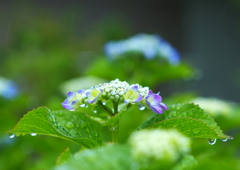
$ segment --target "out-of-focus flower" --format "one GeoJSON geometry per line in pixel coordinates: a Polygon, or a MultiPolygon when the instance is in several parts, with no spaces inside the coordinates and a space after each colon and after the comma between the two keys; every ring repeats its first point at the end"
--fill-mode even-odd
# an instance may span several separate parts
{"type": "Polygon", "coordinates": [[[69,92],[70,91],[78,91],[80,89],[88,89],[88,88],[97,84],[100,84],[106,82],[106,80],[98,77],[92,76],[81,76],[81,77],[69,80],[61,84],[60,85],[60,89],[63,94],[65,94],[69,92]]]}
{"type": "Polygon", "coordinates": [[[0,77],[0,96],[1,96],[6,99],[12,99],[16,97],[19,93],[18,87],[14,82],[3,77],[0,77]]]}
{"type": "Polygon", "coordinates": [[[150,108],[151,109],[156,113],[162,113],[163,110],[167,110],[167,106],[165,104],[161,103],[162,97],[158,94],[153,94],[151,90],[150,91],[148,87],[143,87],[138,84],[129,85],[127,82],[123,81],[123,82],[117,79],[108,83],[100,84],[96,86],[91,87],[90,89],[82,90],[78,91],[78,93],[73,92],[69,92],[67,98],[62,104],[63,107],[69,110],[71,110],[84,106],[88,106],[89,104],[94,105],[94,104],[98,105],[100,103],[96,101],[99,101],[103,105],[110,101],[113,101],[119,105],[120,104],[124,103],[129,104],[133,104],[137,103],[141,106],[140,110],[143,110],[143,106],[145,109],[145,106],[150,108]]]}
{"type": "Polygon", "coordinates": [[[156,161],[165,160],[174,162],[175,161],[179,159],[181,155],[189,152],[190,150],[190,141],[189,139],[178,132],[174,130],[162,130],[156,129],[154,130],[144,130],[138,131],[132,134],[129,139],[129,144],[131,147],[132,156],[138,161],[145,160],[156,161]]]}
{"type": "Polygon", "coordinates": [[[153,93],[152,90],[149,90],[148,94],[146,98],[146,102],[149,107],[156,113],[158,114],[162,114],[163,110],[168,110],[168,108],[165,104],[160,101],[162,101],[162,97],[160,95],[156,94],[153,93]]]}
{"type": "Polygon", "coordinates": [[[224,116],[229,117],[233,116],[234,110],[233,111],[234,107],[233,106],[231,106],[235,104],[230,102],[225,101],[215,98],[208,98],[198,97],[191,101],[194,102],[196,104],[197,104],[205,111],[213,116],[220,116],[220,115],[224,116]]]}
{"type": "Polygon", "coordinates": [[[112,42],[114,41],[108,42],[105,46],[105,52],[108,58],[111,59],[115,59],[127,53],[132,52],[136,52],[141,54],[148,60],[150,60],[157,57],[161,58],[165,58],[167,60],[172,64],[178,64],[180,60],[180,56],[177,50],[173,47],[161,37],[158,35],[138,34],[126,40],[112,42]]]}

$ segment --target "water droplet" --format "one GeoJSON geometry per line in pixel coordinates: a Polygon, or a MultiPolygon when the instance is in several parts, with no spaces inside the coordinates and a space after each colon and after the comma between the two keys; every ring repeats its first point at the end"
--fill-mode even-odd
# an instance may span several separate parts
{"type": "Polygon", "coordinates": [[[71,122],[67,122],[66,125],[66,127],[70,129],[74,127],[74,124],[71,122]]]}
{"type": "Polygon", "coordinates": [[[195,134],[199,134],[201,130],[199,129],[194,129],[191,131],[195,134]]]}
{"type": "Polygon", "coordinates": [[[112,126],[108,126],[108,128],[110,131],[114,131],[115,129],[116,128],[112,126]]]}
{"type": "Polygon", "coordinates": [[[86,123],[82,121],[80,123],[80,128],[82,128],[86,127],[86,123]]]}
{"type": "Polygon", "coordinates": [[[80,107],[86,107],[86,104],[81,104],[80,107]]]}
{"type": "Polygon", "coordinates": [[[94,113],[97,113],[97,110],[93,110],[94,113]]]}
{"type": "Polygon", "coordinates": [[[139,111],[140,110],[144,110],[146,107],[142,104],[138,104],[139,111]]]}
{"type": "Polygon", "coordinates": [[[106,105],[106,101],[105,101],[101,103],[104,105],[106,105]]]}
{"type": "Polygon", "coordinates": [[[75,111],[75,109],[71,109],[68,111],[75,111]]]}
{"type": "Polygon", "coordinates": [[[38,135],[36,134],[38,133],[32,133],[29,135],[34,136],[38,135]]]}
{"type": "Polygon", "coordinates": [[[225,142],[230,138],[224,138],[226,139],[220,139],[224,142],[225,142]]]}
{"type": "Polygon", "coordinates": [[[178,116],[177,115],[176,111],[173,111],[171,112],[174,117],[178,116]]]}
{"type": "Polygon", "coordinates": [[[14,138],[16,136],[13,134],[9,134],[9,138],[14,138]]]}
{"type": "Polygon", "coordinates": [[[216,138],[214,139],[208,139],[208,143],[211,145],[214,145],[216,142],[216,138]]]}

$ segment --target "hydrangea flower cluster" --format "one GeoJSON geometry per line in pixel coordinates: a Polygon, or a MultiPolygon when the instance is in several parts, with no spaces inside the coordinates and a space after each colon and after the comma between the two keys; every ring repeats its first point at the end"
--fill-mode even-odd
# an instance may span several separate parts
{"type": "Polygon", "coordinates": [[[128,52],[137,52],[142,53],[145,58],[149,60],[150,60],[156,57],[161,57],[166,59],[172,64],[178,64],[180,60],[180,56],[177,50],[173,47],[161,37],[158,35],[138,34],[128,39],[120,41],[110,42],[105,45],[105,52],[109,59],[114,59],[128,52]]]}
{"type": "Polygon", "coordinates": [[[191,101],[194,102],[196,104],[197,104],[208,113],[212,116],[215,117],[222,115],[222,116],[229,117],[233,117],[233,115],[231,114],[235,113],[234,106],[235,103],[227,101],[219,100],[221,99],[213,98],[214,97],[208,98],[198,97],[191,101]]]}
{"type": "Polygon", "coordinates": [[[129,140],[129,143],[132,149],[132,153],[133,157],[137,160],[142,160],[140,159],[146,160],[146,159],[159,161],[160,160],[164,160],[175,161],[179,158],[181,154],[188,153],[190,150],[190,141],[189,139],[178,132],[174,130],[163,130],[155,129],[153,130],[144,130],[138,131],[132,134],[129,140]]]}
{"type": "Polygon", "coordinates": [[[3,77],[0,77],[0,96],[1,96],[6,99],[11,99],[15,98],[18,94],[19,93],[17,85],[11,80],[7,79],[3,77]]]}
{"type": "Polygon", "coordinates": [[[108,83],[100,84],[96,86],[94,86],[89,89],[84,90],[80,90],[77,92],[69,92],[68,95],[67,99],[62,103],[62,106],[66,109],[70,110],[74,110],[79,107],[87,107],[88,105],[101,103],[104,107],[108,101],[113,101],[118,104],[124,103],[127,104],[133,104],[138,103],[139,109],[141,110],[145,109],[145,107],[149,108],[155,112],[155,113],[159,114],[163,113],[163,110],[168,110],[168,108],[163,102],[162,104],[162,99],[159,93],[155,94],[147,87],[142,87],[142,86],[138,84],[134,84],[130,85],[125,81],[120,81],[117,79],[108,83]]]}

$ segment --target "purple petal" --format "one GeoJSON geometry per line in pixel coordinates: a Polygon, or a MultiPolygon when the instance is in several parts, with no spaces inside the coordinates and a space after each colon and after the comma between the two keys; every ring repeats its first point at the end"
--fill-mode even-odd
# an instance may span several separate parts
{"type": "Polygon", "coordinates": [[[152,110],[156,113],[158,114],[162,114],[162,112],[163,112],[161,107],[159,106],[161,105],[157,106],[159,105],[154,105],[152,106],[151,104],[150,109],[152,110]]]}
{"type": "Polygon", "coordinates": [[[160,93],[155,94],[151,91],[153,90],[149,90],[148,94],[146,98],[146,102],[147,104],[150,108],[152,110],[156,113],[158,114],[162,114],[163,112],[163,110],[167,110],[168,109],[166,105],[163,103],[161,103],[162,99],[163,98],[159,95],[158,94],[160,93]]]}
{"type": "Polygon", "coordinates": [[[166,106],[164,103],[160,103],[160,104],[163,109],[164,110],[168,110],[167,104],[166,106]]]}
{"type": "Polygon", "coordinates": [[[75,92],[68,92],[67,96],[68,94],[68,97],[73,97],[71,96],[75,95],[75,92]]]}
{"type": "Polygon", "coordinates": [[[69,110],[76,109],[77,106],[76,105],[77,101],[69,102],[69,101],[67,98],[62,104],[62,105],[64,108],[69,110]]]}
{"type": "Polygon", "coordinates": [[[86,93],[86,90],[79,90],[78,92],[79,94],[83,94],[86,93]]]}

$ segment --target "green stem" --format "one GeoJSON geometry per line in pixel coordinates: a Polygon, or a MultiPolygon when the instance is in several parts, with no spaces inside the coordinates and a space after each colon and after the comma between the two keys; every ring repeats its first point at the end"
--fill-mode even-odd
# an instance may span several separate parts
{"type": "Polygon", "coordinates": [[[111,127],[112,135],[112,142],[114,143],[118,143],[119,135],[119,121],[117,121],[117,123],[113,126],[111,127]]]}
{"type": "Polygon", "coordinates": [[[114,115],[118,113],[118,102],[114,101],[113,101],[114,115]]]}
{"type": "Polygon", "coordinates": [[[102,102],[99,102],[99,103],[107,113],[111,116],[113,116],[115,114],[113,113],[106,107],[105,108],[105,104],[104,106],[102,102]]]}
{"type": "MultiPolygon", "coordinates": [[[[119,120],[114,124],[116,125],[111,126],[110,129],[112,132],[112,142],[117,143],[118,143],[119,135],[119,120]]],[[[113,100],[114,115],[118,114],[118,102],[114,101],[113,100]]]]}

